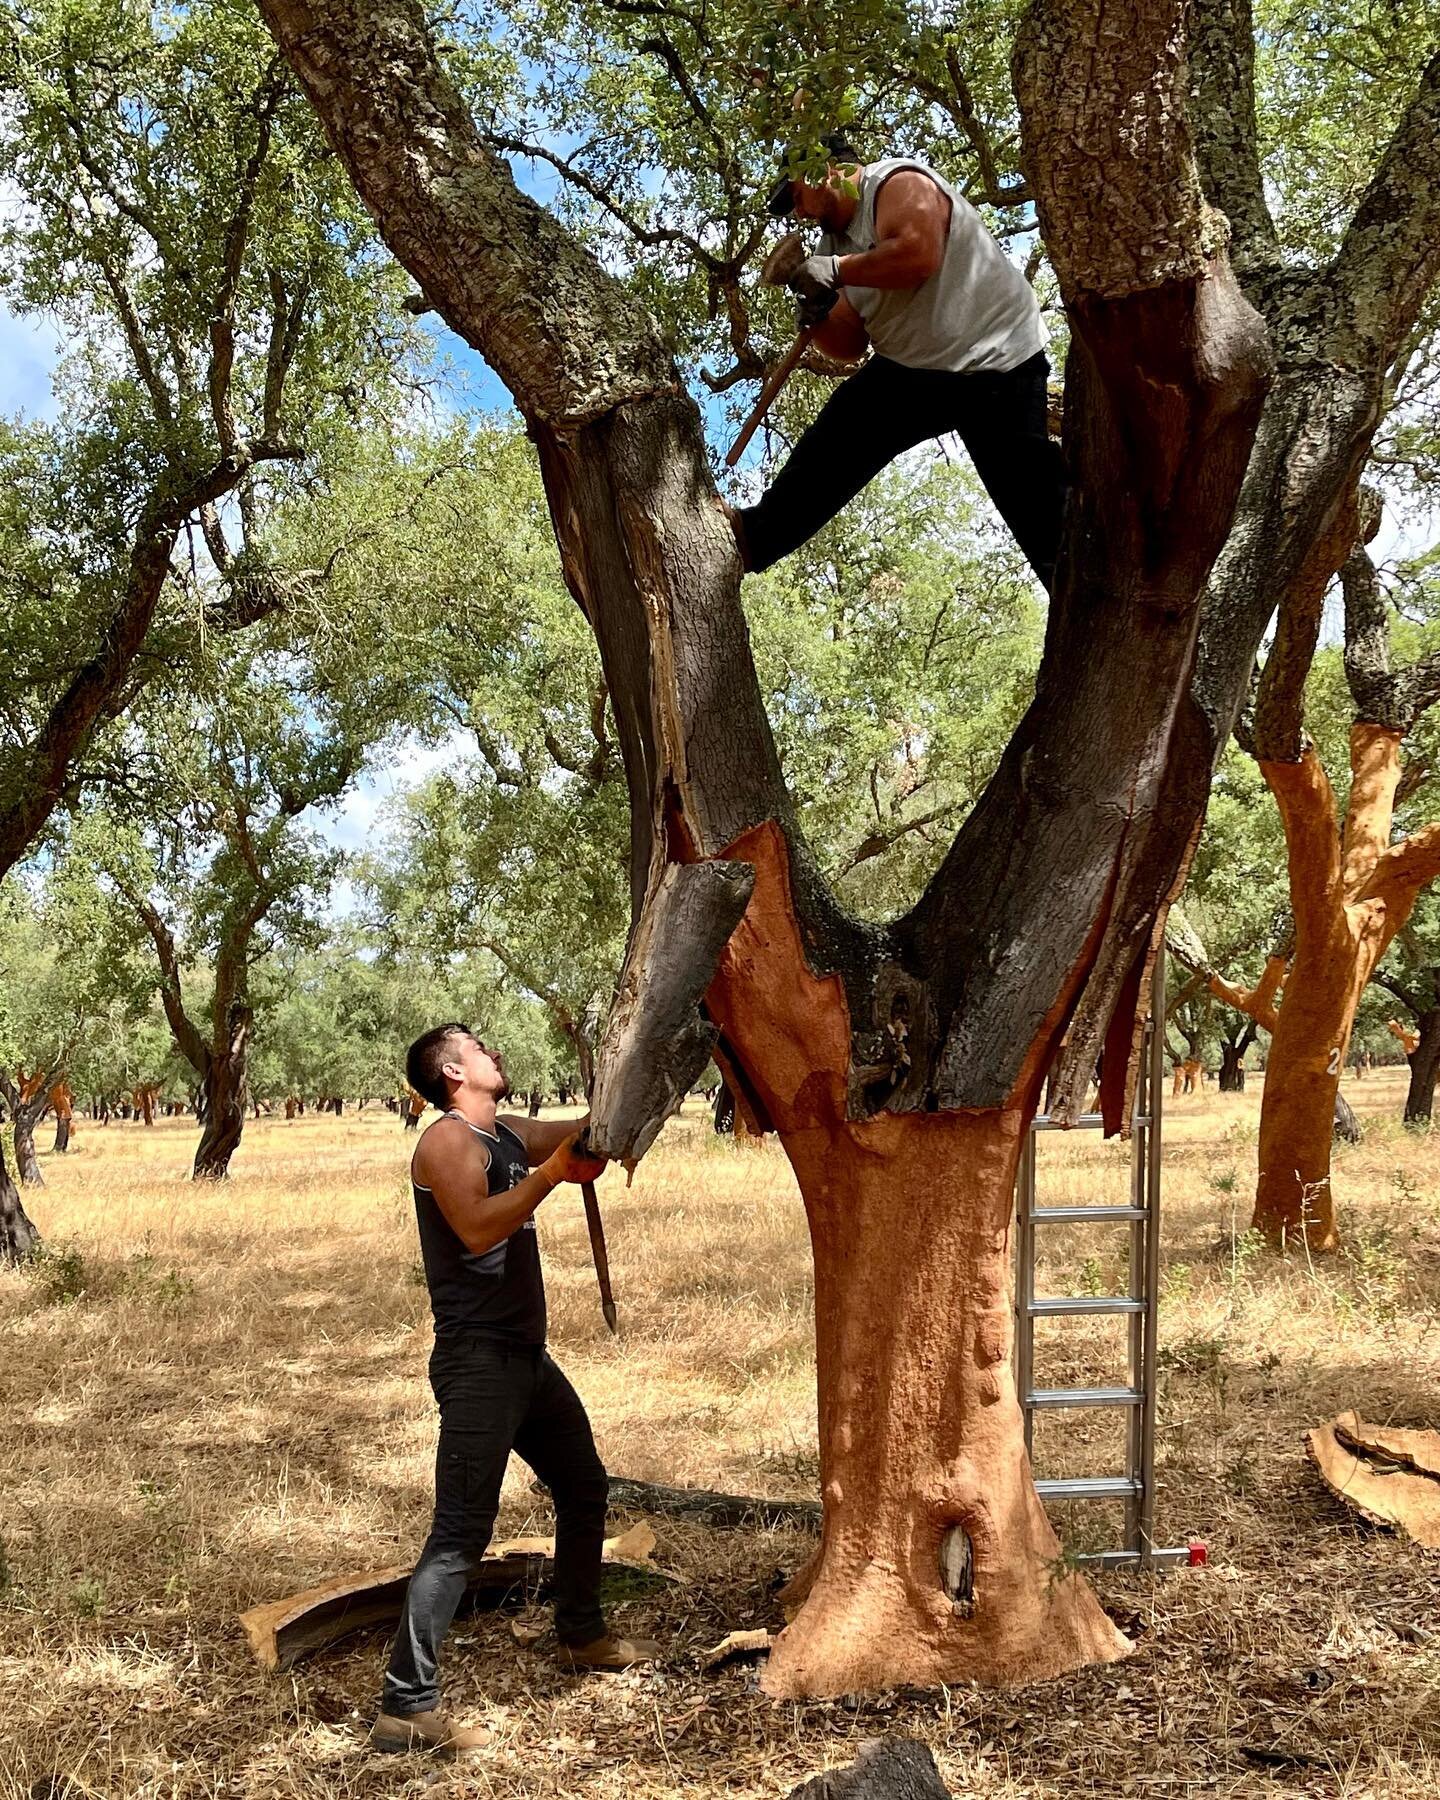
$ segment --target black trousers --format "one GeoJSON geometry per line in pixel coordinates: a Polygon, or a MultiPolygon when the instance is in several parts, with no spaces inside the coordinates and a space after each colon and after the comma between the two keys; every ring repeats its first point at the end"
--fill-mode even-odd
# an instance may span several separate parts
{"type": "Polygon", "coordinates": [[[556,1509],[555,1620],[558,1640],[574,1645],[592,1642],[606,1632],[599,1591],[608,1484],[582,1402],[560,1368],[543,1348],[512,1347],[476,1337],[448,1336],[437,1339],[429,1370],[441,1414],[434,1523],[410,1581],[382,1690],[381,1709],[394,1716],[426,1711],[439,1704],[438,1655],[472,1570],[490,1541],[507,1461],[512,1448],[550,1488],[556,1509]]]}
{"type": "Polygon", "coordinates": [[[1003,372],[958,373],[912,368],[877,355],[836,388],[758,504],[741,510],[748,568],[760,572],[810,539],[899,454],[928,439],[952,432],[959,434],[989,495],[1045,587],[1052,588],[1066,491],[1063,456],[1046,430],[1048,360],[1041,351],[1017,367],[1003,372]]]}

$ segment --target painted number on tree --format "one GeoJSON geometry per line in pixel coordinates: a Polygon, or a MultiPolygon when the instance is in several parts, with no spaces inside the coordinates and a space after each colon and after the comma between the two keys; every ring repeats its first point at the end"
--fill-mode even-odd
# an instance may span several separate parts
{"type": "Polygon", "coordinates": [[[1331,1050],[1327,1064],[1327,1074],[1333,1076],[1340,1074],[1340,1064],[1341,1052],[1338,1046],[1331,1050]]]}

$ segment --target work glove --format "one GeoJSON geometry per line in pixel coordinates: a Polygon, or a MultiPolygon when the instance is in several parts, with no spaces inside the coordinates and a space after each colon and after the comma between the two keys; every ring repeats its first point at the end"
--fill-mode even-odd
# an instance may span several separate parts
{"type": "Polygon", "coordinates": [[[802,328],[813,328],[823,322],[839,298],[838,274],[839,258],[833,255],[812,255],[799,267],[789,284],[799,299],[799,321],[802,328]]]}
{"type": "Polygon", "coordinates": [[[583,1132],[577,1131],[565,1140],[540,1167],[552,1187],[566,1182],[574,1183],[593,1182],[603,1173],[608,1159],[579,1152],[576,1147],[583,1132]]]}

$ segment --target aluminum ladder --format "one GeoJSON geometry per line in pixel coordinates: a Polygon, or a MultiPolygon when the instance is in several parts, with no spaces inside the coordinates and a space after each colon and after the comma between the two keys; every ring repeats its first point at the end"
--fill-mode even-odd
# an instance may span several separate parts
{"type": "MultiPolygon", "coordinates": [[[[1075,1478],[1040,1478],[1035,1483],[1042,1500],[1119,1500],[1124,1503],[1125,1541],[1121,1547],[1087,1554],[1079,1559],[1107,1566],[1167,1566],[1190,1559],[1189,1548],[1161,1549],[1153,1543],[1157,1328],[1164,1052],[1163,1031],[1155,1024],[1164,1017],[1163,956],[1158,956],[1132,1122],[1130,1203],[1037,1207],[1036,1148],[1038,1133],[1061,1129],[1046,1113],[1036,1116],[1022,1150],[1017,1178],[1015,1372],[1023,1412],[1026,1452],[1033,1455],[1034,1414],[1043,1409],[1125,1408],[1128,1414],[1124,1473],[1075,1478]],[[1035,1290],[1036,1232],[1074,1223],[1125,1224],[1129,1229],[1129,1280],[1126,1294],[1100,1297],[1036,1297],[1035,1290]],[[1034,1383],[1034,1329],[1037,1318],[1122,1316],[1128,1320],[1127,1380],[1124,1386],[1037,1388],[1034,1383]]],[[[1072,1129],[1101,1129],[1100,1114],[1085,1114],[1072,1129]]]]}

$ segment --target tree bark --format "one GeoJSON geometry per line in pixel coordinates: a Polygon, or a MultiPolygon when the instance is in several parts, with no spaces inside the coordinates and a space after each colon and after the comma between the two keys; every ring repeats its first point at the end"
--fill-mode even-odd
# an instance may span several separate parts
{"type": "Polygon", "coordinates": [[[56,1133],[53,1149],[55,1154],[64,1154],[68,1152],[74,1113],[74,1096],[67,1082],[61,1081],[50,1087],[49,1104],[55,1115],[56,1133]]]}
{"type": "Polygon", "coordinates": [[[1410,1067],[1410,1080],[1403,1114],[1405,1123],[1431,1123],[1437,1077],[1440,1073],[1440,1007],[1418,1015],[1419,1043],[1407,1059],[1410,1067]]]}
{"type": "Polygon", "coordinates": [[[225,1048],[208,1056],[203,1085],[205,1103],[204,1127],[193,1165],[192,1179],[221,1180],[227,1175],[230,1161],[241,1140],[244,1128],[247,1093],[247,1068],[252,1014],[249,1006],[237,1005],[231,1008],[225,1048]]]}
{"type": "Polygon", "coordinates": [[[1258,1029],[1256,1020],[1250,1019],[1238,1037],[1221,1041],[1221,1063],[1218,1081],[1219,1091],[1236,1093],[1245,1091],[1246,1073],[1244,1059],[1248,1050],[1255,1040],[1258,1029]]]}
{"type": "Polygon", "coordinates": [[[941,870],[911,914],[885,929],[849,919],[820,878],[796,829],[750,653],[733,542],[713,491],[700,419],[645,311],[520,190],[480,141],[409,0],[262,0],[262,8],[391,247],[444,318],[483,353],[514,394],[536,444],[568,584],[597,633],[631,795],[632,937],[601,1047],[591,1133],[617,1159],[637,1156],[697,1078],[721,1035],[744,1117],[777,1130],[798,1174],[814,1244],[824,1532],[804,1603],[774,1650],[764,1683],[777,1696],[832,1694],[908,1681],[1016,1682],[1122,1653],[1125,1643],[1060,1556],[1031,1481],[1009,1361],[1008,1251],[1015,1156],[1062,1037],[1053,1105],[1062,1118],[1080,1111],[1103,1047],[1102,1109],[1113,1130],[1127,1120],[1151,964],[1269,611],[1269,598],[1202,616],[1201,591],[1232,518],[1270,369],[1263,331],[1229,275],[1222,222],[1204,206],[1185,130],[1182,0],[1121,0],[1101,17],[1083,0],[1049,0],[1029,15],[1015,58],[1028,173],[1071,318],[1065,427],[1076,488],[1035,701],[941,870]],[[1207,618],[1229,646],[1202,691],[1191,683],[1207,618]]]}
{"type": "Polygon", "coordinates": [[[1394,797],[1400,775],[1400,732],[1361,722],[1351,729],[1351,792],[1342,844],[1331,785],[1313,747],[1297,762],[1260,765],[1278,805],[1285,829],[1295,923],[1294,957],[1267,1059],[1259,1138],[1259,1171],[1253,1225],[1280,1247],[1305,1239],[1311,1250],[1330,1251],[1340,1244],[1330,1175],[1336,1100],[1359,999],[1395,934],[1407,920],[1420,890],[1440,868],[1440,829],[1430,827],[1397,846],[1389,843],[1394,797]]]}
{"type": "Polygon", "coordinates": [[[37,1230],[25,1211],[20,1195],[11,1177],[4,1153],[3,1138],[0,1138],[0,1264],[23,1262],[39,1248],[41,1240],[37,1230]]]}
{"type": "Polygon", "coordinates": [[[862,1745],[854,1763],[845,1769],[831,1769],[809,1778],[791,1790],[788,1800],[950,1800],[950,1793],[941,1780],[930,1748],[914,1739],[888,1737],[862,1745]]]}

